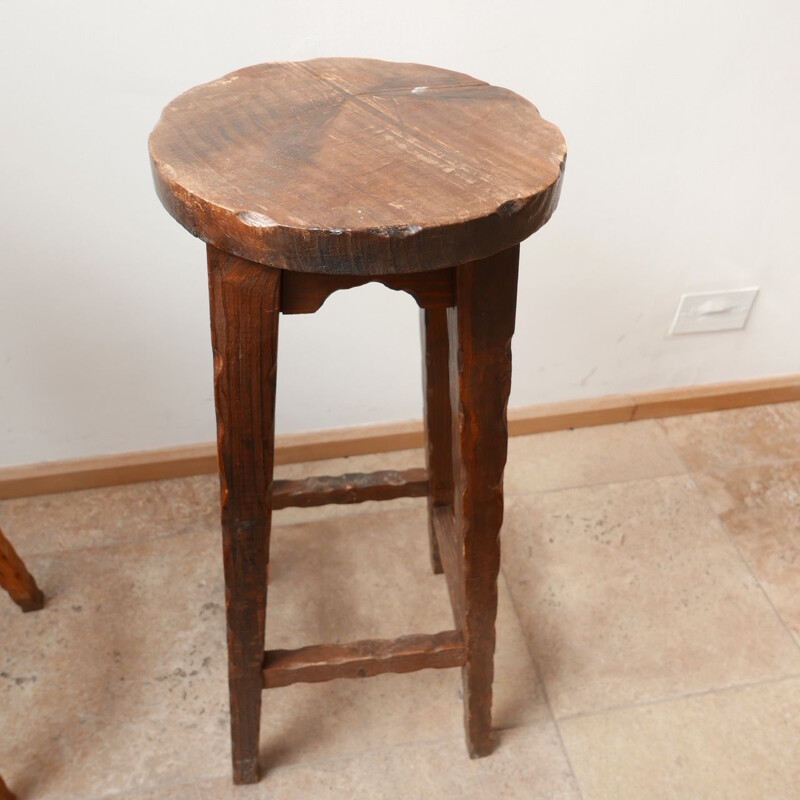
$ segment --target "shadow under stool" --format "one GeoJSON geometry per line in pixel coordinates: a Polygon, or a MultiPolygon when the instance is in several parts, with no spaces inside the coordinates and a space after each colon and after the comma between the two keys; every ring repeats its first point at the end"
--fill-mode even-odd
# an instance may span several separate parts
{"type": "Polygon", "coordinates": [[[190,90],[167,105],[149,140],[154,183],[163,205],[178,222],[207,243],[226,591],[233,774],[234,783],[257,782],[262,690],[293,684],[444,667],[461,667],[467,744],[472,757],[489,754],[500,526],[503,518],[503,474],[507,450],[506,408],[511,378],[511,342],[515,321],[519,244],[548,220],[557,203],[566,154],[562,134],[519,95],[459,73],[420,65],[333,58],[252,66],[190,90]],[[275,396],[279,316],[315,312],[331,293],[373,281],[410,294],[421,308],[427,468],[290,481],[273,481],[275,396]],[[453,630],[342,644],[319,644],[291,650],[264,650],[271,511],[277,508],[388,499],[411,495],[428,497],[430,546],[434,571],[445,573],[455,621],[453,630]]]}

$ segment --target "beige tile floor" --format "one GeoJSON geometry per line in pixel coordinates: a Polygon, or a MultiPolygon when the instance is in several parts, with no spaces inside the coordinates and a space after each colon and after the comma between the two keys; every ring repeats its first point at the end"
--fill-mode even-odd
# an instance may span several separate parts
{"type": "MultiPolygon", "coordinates": [[[[25,558],[49,598],[45,611],[24,615],[0,595],[0,771],[23,799],[203,800],[210,798],[545,798],[553,800],[746,800],[800,799],[800,402],[517,438],[510,442],[495,684],[496,753],[471,762],[463,749],[458,671],[447,670],[291,687],[264,694],[262,761],[269,766],[260,785],[235,789],[229,784],[225,649],[216,480],[212,476],[1,502],[0,524],[25,558]]],[[[383,504],[278,512],[275,519],[268,625],[271,648],[437,630],[451,625],[444,580],[428,571],[424,501],[413,499],[383,504]]],[[[283,476],[421,464],[417,451],[281,468],[283,476]]]]}

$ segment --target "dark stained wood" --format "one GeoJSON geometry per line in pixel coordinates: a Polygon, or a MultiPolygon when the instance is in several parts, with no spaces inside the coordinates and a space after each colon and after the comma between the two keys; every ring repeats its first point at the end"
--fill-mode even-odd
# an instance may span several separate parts
{"type": "Polygon", "coordinates": [[[33,577],[28,571],[24,563],[0,529],[0,586],[8,592],[12,599],[24,612],[28,612],[41,609],[44,605],[44,597],[33,577]]]}
{"type": "Polygon", "coordinates": [[[465,624],[464,558],[461,537],[455,526],[453,509],[442,506],[434,509],[432,522],[443,570],[447,583],[455,625],[462,631],[465,624]]]}
{"type": "Polygon", "coordinates": [[[234,782],[256,782],[262,687],[461,665],[467,742],[472,757],[490,753],[493,664],[507,435],[506,408],[510,387],[519,243],[546,222],[557,204],[567,151],[561,133],[520,96],[462,74],[425,66],[360,59],[320,59],[309,62],[265,64],[241,70],[183,94],[167,106],[149,141],[156,192],[169,212],[208,247],[226,590],[234,782]],[[273,482],[272,478],[278,314],[316,312],[332,292],[372,281],[411,294],[422,310],[427,470],[273,482]],[[427,494],[429,498],[429,535],[434,571],[445,571],[457,630],[432,635],[312,646],[290,651],[264,650],[271,508],[427,494]]]}
{"type": "Polygon", "coordinates": [[[428,517],[429,539],[431,562],[434,573],[441,573],[443,569],[434,523],[435,509],[444,506],[453,508],[453,462],[448,358],[449,354],[447,319],[446,309],[421,309],[420,316],[422,342],[424,417],[426,441],[426,466],[430,476],[431,488],[428,498],[429,513],[428,517]]]}
{"type": "Polygon", "coordinates": [[[453,442],[456,449],[455,490],[455,527],[460,536],[463,556],[464,626],[467,659],[463,669],[463,690],[467,744],[472,758],[491,753],[491,709],[497,599],[497,578],[500,562],[500,530],[503,519],[503,475],[507,452],[507,404],[511,383],[511,341],[514,330],[519,247],[515,246],[484,260],[463,265],[458,271],[457,307],[448,311],[453,429],[453,442]]]}
{"type": "MultiPolygon", "coordinates": [[[[14,602],[18,604],[24,612],[39,610],[44,607],[44,596],[13,547],[0,529],[0,586],[8,592],[14,602]]],[[[10,791],[0,775],[0,800],[16,800],[16,796],[10,791]]]]}
{"type": "Polygon", "coordinates": [[[274,480],[272,495],[272,506],[273,510],[289,507],[307,507],[331,504],[347,504],[396,499],[402,497],[425,497],[428,493],[429,485],[427,471],[421,468],[416,468],[403,471],[392,470],[369,473],[353,473],[335,477],[331,476],[319,476],[298,480],[274,480]]]}
{"type": "Polygon", "coordinates": [[[0,800],[17,800],[15,795],[10,791],[1,777],[0,778],[0,800]]]}
{"type": "Polygon", "coordinates": [[[566,151],[559,129],[542,119],[532,103],[510,91],[461,74],[427,66],[360,59],[327,58],[297,63],[272,63],[249,67],[183,93],[166,107],[150,138],[150,156],[156,188],[163,205],[190,232],[216,247],[254,261],[289,270],[354,275],[423,272],[483,258],[520,242],[546,222],[556,207],[566,151]]]}
{"type": "Polygon", "coordinates": [[[392,640],[369,640],[337,645],[329,644],[309,646],[294,650],[272,650],[264,653],[263,688],[276,688],[299,682],[320,682],[340,678],[363,678],[385,673],[403,673],[428,668],[445,668],[463,666],[465,659],[465,645],[460,631],[448,631],[430,635],[411,635],[392,640]]]}
{"type": "Polygon", "coordinates": [[[411,295],[420,307],[426,309],[445,308],[455,304],[455,268],[448,268],[425,273],[414,273],[373,277],[367,276],[331,275],[283,271],[281,294],[281,312],[287,314],[313,313],[318,310],[332,293],[341,289],[347,289],[373,282],[379,282],[391,289],[406,292],[411,295]]]}
{"type": "Polygon", "coordinates": [[[220,479],[228,639],[233,771],[234,783],[250,783],[258,781],[258,757],[266,604],[274,441],[274,418],[280,278],[280,272],[209,248],[208,257],[220,479]]]}

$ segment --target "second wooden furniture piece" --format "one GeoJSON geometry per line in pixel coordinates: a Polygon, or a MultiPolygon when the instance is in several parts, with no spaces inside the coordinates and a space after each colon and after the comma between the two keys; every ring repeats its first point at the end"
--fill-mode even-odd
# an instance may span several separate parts
{"type": "MultiPolygon", "coordinates": [[[[44,604],[44,596],[13,547],[0,530],[0,586],[7,591],[24,612],[28,612],[41,609],[44,604]]],[[[15,800],[15,795],[10,791],[0,776],[0,800],[15,800]]]]}
{"type": "Polygon", "coordinates": [[[149,141],[153,173],[160,201],[183,226],[207,243],[217,419],[228,634],[233,774],[235,783],[257,782],[262,689],[309,681],[448,667],[461,667],[467,744],[472,757],[489,754],[500,526],[503,518],[503,476],[507,447],[506,407],[511,377],[510,343],[514,331],[519,243],[546,222],[557,204],[566,148],[561,133],[520,96],[462,74],[425,66],[356,59],[322,59],[308,62],[266,64],[244,69],[186,92],[167,106],[149,141]],[[312,313],[335,291],[371,282],[409,293],[422,310],[427,469],[273,482],[273,431],[279,314],[312,313]],[[428,495],[431,556],[435,571],[445,573],[456,624],[452,630],[343,644],[317,644],[293,650],[264,650],[271,511],[285,506],[382,500],[407,495],[428,495]]]}
{"type": "Polygon", "coordinates": [[[0,800],[16,800],[16,796],[10,791],[1,777],[0,778],[0,800]]]}
{"type": "Polygon", "coordinates": [[[0,586],[8,592],[13,600],[26,612],[42,609],[44,603],[44,598],[34,579],[30,574],[22,560],[0,530],[0,586]]]}

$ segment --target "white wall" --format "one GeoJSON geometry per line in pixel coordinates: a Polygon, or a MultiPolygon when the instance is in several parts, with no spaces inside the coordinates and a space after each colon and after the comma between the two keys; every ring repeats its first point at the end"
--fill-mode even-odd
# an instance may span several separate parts
{"type": "MultiPolygon", "coordinates": [[[[184,89],[250,63],[341,54],[425,62],[472,74],[525,95],[565,131],[570,153],[560,208],[549,225],[524,244],[512,406],[799,371],[800,209],[800,6],[791,0],[564,0],[560,2],[409,0],[403,3],[168,0],[45,2],[0,4],[0,466],[213,440],[212,377],[203,246],[165,214],[151,187],[145,140],[163,105],[184,89]],[[746,332],[666,338],[665,334],[681,292],[761,285],[761,292],[746,332]]],[[[418,317],[412,300],[376,286],[337,295],[315,316],[283,319],[277,429],[292,431],[420,417],[418,317]]]]}

